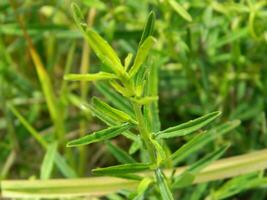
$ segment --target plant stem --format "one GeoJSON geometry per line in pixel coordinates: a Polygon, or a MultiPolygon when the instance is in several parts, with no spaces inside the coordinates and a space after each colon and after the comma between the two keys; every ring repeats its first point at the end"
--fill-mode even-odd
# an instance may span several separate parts
{"type": "Polygon", "coordinates": [[[155,163],[155,159],[156,160],[154,151],[153,146],[151,143],[149,137],[150,139],[149,133],[147,129],[145,124],[143,115],[142,110],[142,106],[137,104],[136,102],[132,102],[132,103],[136,117],[138,124],[138,128],[141,136],[144,142],[147,149],[152,163],[155,163]]]}

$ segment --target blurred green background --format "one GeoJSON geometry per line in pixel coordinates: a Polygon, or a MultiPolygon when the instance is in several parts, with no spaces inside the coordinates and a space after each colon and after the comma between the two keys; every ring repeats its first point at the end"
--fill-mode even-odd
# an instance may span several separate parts
{"type": "MultiPolygon", "coordinates": [[[[227,141],[233,144],[224,157],[250,152],[257,149],[267,148],[266,117],[267,83],[267,2],[263,0],[218,1],[206,0],[184,0],[176,1],[190,13],[192,20],[182,13],[168,0],[83,0],[79,1],[61,0],[56,1],[48,0],[39,1],[29,0],[14,1],[0,0],[0,6],[0,162],[1,177],[7,179],[24,179],[38,176],[43,157],[45,152],[9,109],[8,104],[14,105],[21,115],[48,141],[52,140],[53,133],[61,127],[66,140],[76,137],[80,132],[99,129],[102,124],[86,112],[79,109],[76,102],[81,99],[88,102],[93,95],[101,96],[101,91],[87,83],[74,82],[68,83],[63,80],[64,73],[86,73],[99,71],[103,66],[88,47],[74,24],[70,9],[71,2],[78,2],[88,19],[88,23],[115,48],[121,58],[125,58],[128,52],[135,54],[145,21],[151,9],[155,12],[157,18],[155,30],[156,44],[147,63],[156,63],[160,68],[159,86],[160,116],[163,129],[189,120],[216,110],[222,111],[223,115],[218,122],[239,119],[243,122],[234,132],[218,140],[202,151],[188,158],[185,164],[190,164],[213,147],[227,141]],[[46,101],[46,97],[29,53],[29,48],[18,21],[24,24],[43,63],[50,81],[58,114],[56,119],[52,116],[46,101]]],[[[107,166],[117,163],[103,145],[97,144],[84,149],[86,169],[79,166],[77,155],[82,152],[76,149],[66,150],[62,147],[66,159],[81,176],[88,176],[88,170],[97,166],[107,166]]],[[[220,181],[203,186],[191,187],[182,192],[181,197],[188,200],[191,191],[199,191],[204,197],[209,189],[221,184],[220,181]]],[[[238,199],[267,199],[267,192],[254,190],[239,195],[238,199]]],[[[174,150],[192,136],[169,141],[170,148],[174,150]]],[[[129,150],[129,141],[119,137],[116,142],[124,149],[129,150]]],[[[60,173],[54,172],[54,177],[61,177],[60,173]]]]}

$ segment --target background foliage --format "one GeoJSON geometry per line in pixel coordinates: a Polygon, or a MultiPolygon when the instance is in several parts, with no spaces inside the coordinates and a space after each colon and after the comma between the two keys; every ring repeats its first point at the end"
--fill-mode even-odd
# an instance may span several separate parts
{"type": "MultiPolygon", "coordinates": [[[[229,134],[216,140],[198,152],[191,155],[182,164],[191,164],[216,147],[230,142],[231,146],[223,156],[226,157],[266,148],[267,142],[266,121],[267,77],[267,20],[266,0],[225,1],[169,0],[145,0],[141,1],[123,0],[102,1],[98,0],[77,1],[88,18],[88,23],[112,45],[121,58],[125,58],[129,52],[135,55],[147,16],[152,9],[156,13],[155,36],[157,40],[146,65],[156,65],[160,68],[159,75],[159,108],[162,130],[219,109],[224,114],[215,122],[217,124],[236,119],[241,119],[241,125],[229,134]],[[184,8],[191,14],[188,16],[179,6],[184,8]]],[[[71,1],[11,1],[1,0],[0,5],[0,116],[0,160],[1,178],[6,179],[24,179],[39,177],[43,160],[46,152],[53,151],[53,146],[59,145],[60,156],[56,154],[65,174],[55,169],[42,178],[70,176],[88,176],[91,169],[100,166],[110,166],[118,163],[113,157],[109,146],[101,143],[79,148],[64,148],[65,142],[92,131],[101,129],[104,125],[90,114],[87,110],[80,107],[80,102],[89,102],[92,96],[103,98],[101,89],[88,82],[66,82],[62,77],[67,73],[93,73],[105,68],[87,45],[74,23],[70,9],[71,1]],[[30,49],[18,21],[24,24],[35,47],[38,57],[32,60],[30,49]],[[29,135],[29,128],[24,127],[28,125],[34,127],[29,135]],[[72,169],[61,163],[68,162],[72,169]],[[56,139],[58,144],[50,143],[56,139]]],[[[181,199],[202,199],[220,187],[224,181],[217,181],[190,187],[177,192],[181,199]]],[[[238,199],[265,199],[267,195],[263,189],[255,189],[238,194],[238,199]]],[[[169,148],[173,151],[192,138],[192,135],[168,141],[169,148]]],[[[124,150],[129,151],[130,142],[121,136],[112,141],[124,150]]],[[[133,155],[135,159],[144,159],[138,152],[133,155]]]]}

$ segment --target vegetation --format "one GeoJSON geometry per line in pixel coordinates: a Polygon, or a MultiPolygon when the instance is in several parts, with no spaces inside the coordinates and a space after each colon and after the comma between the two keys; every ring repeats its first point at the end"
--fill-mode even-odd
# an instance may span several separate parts
{"type": "Polygon", "coordinates": [[[267,195],[265,188],[267,183],[265,168],[267,168],[266,93],[266,83],[267,22],[266,1],[196,1],[156,0],[134,1],[104,1],[96,0],[70,1],[50,1],[46,2],[5,0],[0,3],[0,19],[2,23],[0,30],[0,104],[0,166],[1,194],[3,198],[20,199],[89,199],[162,199],[166,200],[179,199],[230,199],[234,196],[238,199],[265,199],[267,195]]]}

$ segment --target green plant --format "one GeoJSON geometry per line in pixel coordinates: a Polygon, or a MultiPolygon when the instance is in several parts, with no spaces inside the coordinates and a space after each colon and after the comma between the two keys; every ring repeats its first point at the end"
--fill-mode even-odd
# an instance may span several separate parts
{"type": "MultiPolygon", "coordinates": [[[[94,74],[66,74],[64,78],[70,81],[105,81],[106,91],[114,89],[117,93],[112,103],[120,106],[116,108],[109,105],[98,98],[94,97],[91,104],[87,106],[93,114],[108,125],[108,128],[94,132],[78,139],[69,142],[66,147],[71,147],[80,146],[102,141],[106,142],[108,147],[117,159],[124,164],[103,168],[97,168],[91,171],[96,175],[103,175],[120,177],[140,180],[137,192],[133,194],[135,199],[141,198],[152,184],[160,192],[162,199],[174,199],[172,192],[173,189],[183,187],[192,183],[197,173],[213,161],[217,159],[225,152],[229,145],[222,146],[190,166],[186,171],[175,177],[175,170],[171,176],[165,176],[162,168],[172,168],[189,155],[195,152],[209,142],[217,135],[221,135],[231,130],[240,124],[238,121],[228,122],[222,125],[217,126],[207,132],[200,133],[173,153],[167,147],[164,139],[184,136],[192,133],[204,127],[217,118],[222,113],[218,112],[213,112],[193,120],[164,130],[160,130],[160,126],[158,106],[158,96],[157,87],[158,69],[156,64],[146,63],[148,55],[156,41],[153,35],[155,16],[153,12],[150,13],[142,35],[134,61],[132,61],[133,55],[128,54],[123,65],[117,54],[105,40],[84,22],[83,15],[78,6],[73,3],[72,8],[75,21],[90,46],[110,72],[105,72],[101,71],[94,74]],[[145,162],[137,162],[131,155],[107,141],[121,134],[133,141],[132,148],[139,149],[147,158],[145,162]],[[144,177],[132,173],[147,171],[149,170],[153,171],[154,175],[150,177],[144,177]]],[[[98,87],[103,87],[102,83],[95,82],[98,87]]],[[[85,106],[85,102],[81,102],[85,106]]]]}
{"type": "MultiPolygon", "coordinates": [[[[152,162],[138,128],[138,121],[134,112],[131,93],[122,83],[119,76],[109,66],[109,60],[105,60],[105,64],[100,64],[91,49],[81,31],[77,30],[70,13],[70,4],[65,1],[31,1],[1,0],[0,5],[0,173],[0,198],[23,199],[42,199],[87,198],[93,196],[97,199],[119,200],[138,197],[152,200],[160,199],[159,188],[165,188],[160,182],[167,182],[175,199],[191,200],[196,199],[223,199],[227,198],[261,200],[267,198],[265,171],[267,167],[266,138],[266,75],[267,25],[265,0],[245,0],[241,1],[149,0],[136,1],[130,0],[81,0],[76,2],[81,5],[83,16],[87,15],[85,22],[116,48],[116,53],[120,58],[128,57],[122,65],[128,74],[134,62],[135,51],[145,40],[145,36],[140,39],[147,14],[152,8],[158,17],[154,34],[157,39],[147,58],[140,66],[144,77],[138,75],[138,69],[134,81],[134,92],[142,93],[138,100],[144,97],[147,104],[141,105],[145,126],[149,133],[152,149],[156,154],[156,162],[152,162]],[[188,130],[181,132],[187,125],[173,129],[168,128],[213,111],[220,110],[223,114],[205,128],[191,127],[194,132],[186,134],[188,130]],[[132,164],[141,163],[137,173],[121,173],[127,169],[119,167],[115,168],[112,175],[121,177],[85,177],[90,169],[102,166],[111,166],[119,163],[132,164]],[[77,148],[65,148],[67,141],[84,136],[88,132],[93,132],[104,127],[97,118],[102,119],[111,129],[86,137],[86,141],[95,142],[91,145],[82,145],[77,148]],[[138,78],[155,84],[137,86],[138,78]],[[84,76],[73,74],[65,78],[73,81],[63,80],[63,75],[71,72],[80,73],[84,76]],[[227,129],[234,128],[238,121],[226,122],[240,118],[242,124],[232,131],[227,129]],[[129,126],[131,127],[122,133],[127,139],[122,136],[111,138],[129,126]],[[223,153],[226,158],[210,163],[223,153]],[[160,124],[156,111],[160,110],[160,124]],[[163,173],[155,173],[158,166],[163,173]],[[101,70],[104,73],[87,74],[101,70]],[[229,142],[233,145],[225,152],[229,142]],[[139,171],[147,167],[149,163],[149,170],[139,171]],[[97,137],[103,133],[103,140],[97,137]],[[92,102],[87,104],[87,100],[92,98],[92,102]],[[166,176],[166,181],[162,179],[162,174],[166,176]],[[111,130],[112,135],[105,135],[111,130]],[[224,135],[228,130],[230,134],[224,135]]],[[[100,172],[96,169],[95,174],[110,176],[109,168],[100,172]]],[[[144,35],[152,35],[151,28],[144,35]]],[[[147,25],[153,27],[152,19],[147,25]]]]}

